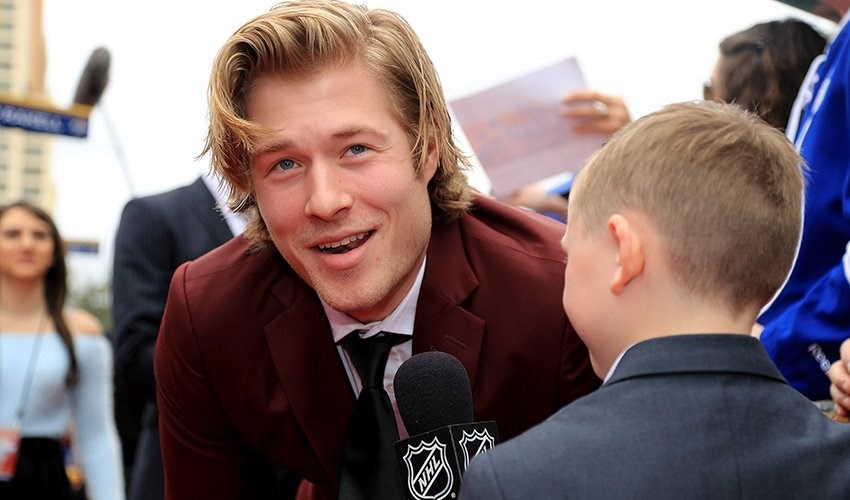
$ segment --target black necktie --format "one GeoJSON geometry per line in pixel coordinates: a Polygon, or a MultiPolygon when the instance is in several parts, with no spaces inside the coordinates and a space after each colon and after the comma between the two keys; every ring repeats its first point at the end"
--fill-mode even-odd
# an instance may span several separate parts
{"type": "Polygon", "coordinates": [[[392,405],[383,386],[383,379],[386,362],[392,346],[407,340],[409,336],[383,332],[367,339],[362,339],[356,330],[344,338],[341,343],[348,353],[360,376],[362,387],[350,421],[343,456],[339,500],[402,500],[404,496],[396,462],[393,444],[399,439],[392,405]]]}

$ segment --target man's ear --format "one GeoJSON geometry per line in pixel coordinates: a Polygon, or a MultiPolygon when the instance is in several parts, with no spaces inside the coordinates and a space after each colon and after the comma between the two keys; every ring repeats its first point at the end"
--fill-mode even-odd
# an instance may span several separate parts
{"type": "Polygon", "coordinates": [[[611,284],[611,291],[616,295],[620,295],[628,284],[643,272],[645,261],[644,251],[639,235],[635,230],[634,225],[630,223],[628,219],[620,214],[615,214],[608,218],[607,226],[617,248],[617,264],[611,284]]]}
{"type": "Polygon", "coordinates": [[[425,161],[421,172],[426,183],[430,182],[437,170],[439,165],[439,151],[435,140],[430,140],[428,146],[425,161]]]}

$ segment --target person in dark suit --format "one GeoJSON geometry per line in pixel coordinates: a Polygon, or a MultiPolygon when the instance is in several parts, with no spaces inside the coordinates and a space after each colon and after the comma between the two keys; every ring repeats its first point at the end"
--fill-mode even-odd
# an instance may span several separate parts
{"type": "MultiPolygon", "coordinates": [[[[270,497],[273,465],[288,467],[304,476],[298,498],[337,499],[349,461],[343,446],[362,380],[351,362],[347,339],[387,331],[409,337],[391,349],[382,377],[390,398],[395,369],[412,354],[432,350],[448,352],[463,362],[471,381],[476,419],[496,420],[500,435],[509,438],[540,422],[566,404],[598,387],[586,350],[569,323],[557,297],[563,285],[563,259],[556,246],[564,224],[471,192],[464,171],[469,164],[453,139],[447,105],[434,68],[412,29],[397,13],[348,3],[305,0],[280,4],[242,26],[219,51],[210,83],[210,127],[206,146],[215,168],[232,187],[231,204],[250,218],[244,239],[235,239],[179,268],[174,276],[154,356],[167,498],[249,499],[270,497]]],[[[406,437],[405,425],[396,414],[397,439],[406,437]]],[[[396,470],[382,484],[400,481],[396,470]]]]}
{"type": "MultiPolygon", "coordinates": [[[[163,477],[155,397],[156,392],[153,368],[153,352],[172,274],[181,263],[196,258],[228,240],[243,229],[237,217],[229,226],[224,214],[217,208],[215,181],[207,176],[201,176],[191,183],[167,192],[131,199],[124,207],[116,234],[112,281],[112,304],[116,386],[116,405],[119,410],[139,408],[143,415],[127,411],[125,418],[132,425],[136,419],[139,425],[136,446],[128,464],[128,499],[154,500],[163,498],[163,477]]],[[[124,438],[124,443],[134,443],[134,437],[131,433],[124,438]]],[[[131,444],[125,452],[134,450],[131,444]]]]}
{"type": "Polygon", "coordinates": [[[731,104],[689,102],[670,105],[629,125],[613,136],[588,162],[577,178],[570,197],[568,226],[561,245],[567,258],[563,307],[588,347],[595,372],[606,379],[600,389],[571,403],[543,423],[471,460],[463,479],[460,500],[537,498],[558,499],[654,498],[663,499],[850,498],[850,426],[833,421],[785,381],[758,340],[748,335],[759,311],[781,285],[791,268],[801,227],[803,177],[802,160],[782,133],[751,113],[731,104]]]}

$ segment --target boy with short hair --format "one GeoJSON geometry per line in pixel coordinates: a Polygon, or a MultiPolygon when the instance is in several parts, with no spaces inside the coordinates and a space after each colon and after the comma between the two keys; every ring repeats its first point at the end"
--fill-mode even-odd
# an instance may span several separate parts
{"type": "Polygon", "coordinates": [[[590,351],[595,372],[606,380],[600,389],[570,404],[541,424],[473,460],[464,477],[461,500],[516,498],[850,498],[850,427],[830,420],[784,380],[759,342],[748,334],[760,309],[781,286],[793,262],[801,225],[803,174],[800,157],[781,132],[734,105],[695,102],[670,105],[625,127],[594,155],[580,173],[571,192],[567,231],[561,243],[567,258],[563,301],[565,310],[590,351]]]}

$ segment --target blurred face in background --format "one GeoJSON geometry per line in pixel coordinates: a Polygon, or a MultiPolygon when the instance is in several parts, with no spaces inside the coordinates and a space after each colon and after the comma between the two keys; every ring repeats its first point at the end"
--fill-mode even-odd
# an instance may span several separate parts
{"type": "Polygon", "coordinates": [[[0,274],[4,279],[27,280],[43,279],[51,265],[54,257],[55,245],[49,225],[34,214],[22,207],[13,207],[6,210],[0,217],[0,274]]]}

